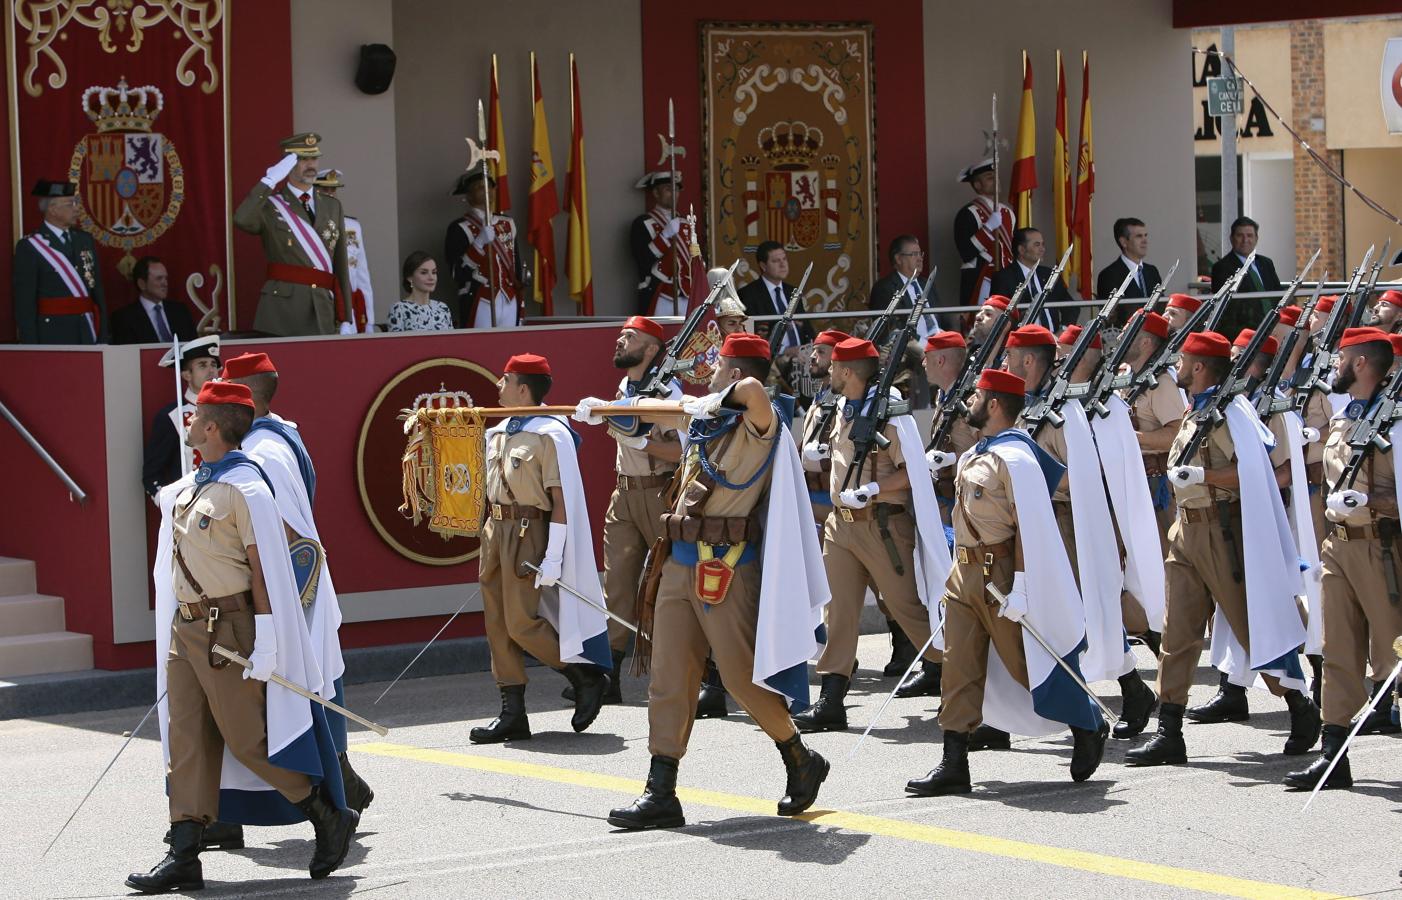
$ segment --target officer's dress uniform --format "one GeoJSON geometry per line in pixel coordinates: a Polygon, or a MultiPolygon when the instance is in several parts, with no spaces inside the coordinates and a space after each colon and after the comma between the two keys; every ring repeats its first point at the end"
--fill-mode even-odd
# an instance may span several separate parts
{"type": "Polygon", "coordinates": [[[485,209],[470,208],[467,213],[449,226],[445,238],[445,255],[458,291],[462,326],[471,328],[512,327],[518,324],[522,309],[521,286],[523,279],[516,224],[510,217],[499,213],[493,213],[493,236],[489,239],[481,237],[487,226],[485,209]],[[495,323],[493,319],[493,303],[495,307],[495,323]]]}
{"type": "Polygon", "coordinates": [[[22,343],[53,344],[85,344],[106,343],[108,339],[107,311],[99,268],[96,243],[92,236],[76,227],[62,231],[44,222],[34,233],[19,240],[15,246],[12,276],[12,291],[18,340],[22,343]],[[42,242],[71,266],[70,276],[76,275],[88,295],[77,295],[52,262],[31,243],[31,239],[42,242]]]}

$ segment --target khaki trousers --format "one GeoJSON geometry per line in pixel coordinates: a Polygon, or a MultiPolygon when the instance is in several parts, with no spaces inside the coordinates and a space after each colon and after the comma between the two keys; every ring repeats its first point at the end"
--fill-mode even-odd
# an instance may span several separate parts
{"type": "MultiPolygon", "coordinates": [[[[172,625],[170,650],[166,660],[169,719],[168,799],[171,822],[196,821],[208,824],[218,819],[220,780],[225,746],[238,761],[293,803],[305,800],[312,791],[308,776],[269,763],[266,730],[266,684],[243,676],[243,669],[234,663],[215,669],[209,662],[209,637],[204,619],[187,622],[177,615],[172,625]]],[[[247,657],[251,654],[254,640],[253,611],[246,609],[223,613],[221,633],[226,634],[232,625],[233,642],[222,637],[221,643],[247,657]]]]}
{"type": "Polygon", "coordinates": [[[485,624],[494,678],[499,686],[525,685],[528,681],[522,652],[529,653],[544,665],[557,669],[564,667],[559,656],[559,637],[554,627],[539,614],[540,592],[534,585],[535,574],[519,568],[520,562],[529,561],[538,565],[543,558],[548,541],[548,519],[525,519],[525,534],[521,536],[521,522],[495,520],[488,518],[482,535],[479,572],[485,624]]]}
{"type": "MultiPolygon", "coordinates": [[[[1234,566],[1240,567],[1224,538],[1216,509],[1207,508],[1207,521],[1188,523],[1181,515],[1169,531],[1170,548],[1166,563],[1166,611],[1157,689],[1163,702],[1186,705],[1204,641],[1204,632],[1212,616],[1214,603],[1222,609],[1234,635],[1249,653],[1250,641],[1244,581],[1234,579],[1234,566]]],[[[1242,532],[1239,511],[1233,513],[1231,523],[1237,554],[1242,546],[1242,532]]],[[[1280,696],[1285,693],[1274,676],[1263,676],[1272,693],[1280,696]]]]}
{"type": "MultiPolygon", "coordinates": [[[[1346,727],[1368,701],[1370,694],[1364,683],[1366,664],[1372,659],[1375,679],[1383,681],[1397,657],[1391,648],[1393,639],[1402,633],[1402,611],[1389,599],[1380,540],[1343,540],[1331,535],[1324,541],[1322,555],[1323,661],[1322,717],[1325,723],[1346,727]]],[[[1394,547],[1395,558],[1402,547],[1394,547]]]]}
{"type": "Polygon", "coordinates": [[[756,561],[738,565],[726,596],[720,604],[708,606],[695,596],[695,568],[669,559],[665,564],[654,611],[652,668],[649,690],[649,753],[680,760],[685,753],[694,721],[698,694],[708,652],[718,668],[728,693],[775,742],[785,741],[796,733],[785,698],[752,682],[761,568],[756,561]]]}
{"type": "Polygon", "coordinates": [[[939,723],[944,732],[972,733],[982,722],[982,712],[991,643],[1009,673],[1025,688],[1029,682],[1020,625],[998,615],[997,604],[985,589],[990,582],[1004,593],[1011,589],[1015,559],[1009,555],[995,559],[989,576],[984,575],[981,560],[962,565],[956,559],[945,593],[945,643],[939,723]]]}
{"type": "MultiPolygon", "coordinates": [[[[606,515],[603,531],[604,565],[604,591],[608,610],[634,623],[637,618],[637,592],[647,553],[656,539],[662,535],[661,516],[668,510],[662,493],[666,488],[619,488],[614,491],[606,515]]],[[[608,627],[610,647],[616,651],[625,651],[632,632],[610,619],[608,627]]]]}
{"type": "MultiPolygon", "coordinates": [[[[886,614],[896,622],[917,648],[924,645],[931,633],[927,609],[920,602],[916,584],[914,563],[915,529],[913,517],[908,511],[892,515],[887,523],[905,574],[897,575],[876,520],[846,522],[833,510],[824,524],[823,557],[832,598],[824,612],[827,631],[827,643],[817,663],[818,674],[838,674],[849,678],[856,658],[861,613],[868,585],[874,585],[886,614]]],[[[931,648],[924,657],[932,662],[940,662],[941,653],[931,648]]]]}

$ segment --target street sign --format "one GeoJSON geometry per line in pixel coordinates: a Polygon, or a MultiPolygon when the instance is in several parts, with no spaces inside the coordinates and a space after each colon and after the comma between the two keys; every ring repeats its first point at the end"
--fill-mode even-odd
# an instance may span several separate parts
{"type": "Polygon", "coordinates": [[[1211,77],[1207,79],[1208,97],[1208,114],[1217,117],[1234,116],[1245,112],[1244,85],[1242,79],[1227,77],[1211,77]]]}

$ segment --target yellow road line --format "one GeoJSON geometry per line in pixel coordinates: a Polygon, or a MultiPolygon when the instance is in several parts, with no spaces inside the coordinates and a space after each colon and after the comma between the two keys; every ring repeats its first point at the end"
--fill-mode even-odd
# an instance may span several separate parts
{"type": "MultiPolygon", "coordinates": [[[[1016,859],[1225,896],[1266,900],[1315,900],[1339,895],[1111,856],[1008,839],[894,819],[843,811],[815,810],[797,818],[807,822],[972,852],[1016,859]]],[[[351,744],[351,749],[360,752],[614,792],[631,796],[642,792],[643,781],[545,765],[381,742],[351,744]]],[[[775,815],[775,801],[679,786],[677,794],[681,800],[706,806],[759,815],[775,815]]]]}

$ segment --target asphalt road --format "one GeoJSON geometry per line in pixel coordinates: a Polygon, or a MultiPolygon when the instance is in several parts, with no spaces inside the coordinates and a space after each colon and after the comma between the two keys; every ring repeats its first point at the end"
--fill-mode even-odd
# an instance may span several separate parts
{"type": "MultiPolygon", "coordinates": [[[[403,681],[377,706],[382,684],[350,687],[349,706],[392,729],[387,739],[358,728],[351,735],[354,764],[377,792],[344,868],[323,882],[309,881],[310,825],[249,830],[246,851],[204,854],[205,897],[722,897],[1164,897],[1200,894],[1271,898],[1402,894],[1397,816],[1402,795],[1394,737],[1364,737],[1352,753],[1356,785],[1352,792],[1326,792],[1303,814],[1304,796],[1283,791],[1279,778],[1302,760],[1279,755],[1288,728],[1284,702],[1253,690],[1250,723],[1187,727],[1189,766],[1131,770],[1121,764],[1127,743],[1112,741],[1097,776],[1080,786],[1069,779],[1070,738],[1017,741],[1012,751],[971,756],[975,791],[959,798],[909,799],[904,781],[933,767],[940,754],[933,699],[896,700],[854,760],[846,757],[892,683],[878,676],[887,654],[885,638],[869,635],[860,644],[864,665],[849,696],[851,732],[813,735],[808,743],[832,760],[832,773],[814,809],[797,821],[773,814],[785,779],[778,751],[743,714],[697,723],[679,778],[689,826],[667,832],[617,833],[604,822],[608,809],[636,797],[647,770],[645,686],[628,678],[623,707],[606,707],[589,733],[572,733],[559,675],[533,668],[528,697],[534,740],[483,748],[468,743],[467,729],[492,717],[499,701],[489,673],[403,681]]],[[[149,721],[47,856],[41,854],[145,710],[132,709],[0,723],[0,898],[84,898],[126,895],[123,878],[160,860],[166,813],[155,721],[149,721]]],[[[1207,700],[1216,681],[1203,667],[1192,701],[1207,700]]],[[[1118,709],[1116,684],[1103,682],[1096,690],[1118,709]]]]}

